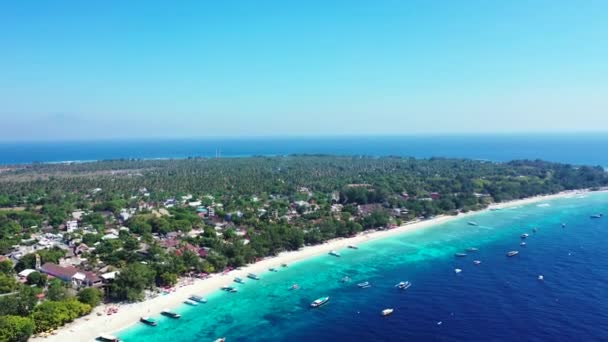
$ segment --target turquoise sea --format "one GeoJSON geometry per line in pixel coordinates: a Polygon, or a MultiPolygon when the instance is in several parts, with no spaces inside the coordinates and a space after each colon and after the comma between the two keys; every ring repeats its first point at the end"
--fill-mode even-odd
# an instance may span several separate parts
{"type": "Polygon", "coordinates": [[[218,292],[208,297],[210,301],[197,307],[182,306],[174,309],[184,315],[179,321],[157,316],[160,326],[150,327],[139,324],[117,335],[125,341],[211,341],[224,336],[230,341],[515,341],[608,341],[608,217],[593,220],[590,215],[602,212],[608,215],[608,193],[592,193],[495,211],[487,211],[426,229],[360,245],[358,250],[341,250],[341,258],[325,255],[292,264],[276,273],[263,273],[259,281],[248,280],[235,294],[218,292]],[[330,303],[316,309],[309,308],[310,301],[322,296],[330,296],[330,303]],[[414,284],[404,292],[393,287],[401,280],[409,280],[414,284]],[[480,250],[460,259],[453,255],[473,246],[480,250]],[[393,315],[384,318],[379,313],[386,308],[395,308],[393,315]],[[519,246],[522,233],[530,233],[525,247],[519,246]],[[368,280],[373,286],[363,290],[355,284],[368,280]],[[519,256],[505,257],[508,250],[520,250],[519,256]],[[344,275],[353,279],[350,283],[339,282],[344,275]],[[289,291],[293,283],[301,285],[299,290],[289,291]],[[480,265],[473,265],[474,258],[483,261],[480,265]],[[478,226],[467,225],[470,220],[477,221],[478,226]],[[454,268],[463,269],[456,275],[454,268]],[[544,280],[537,280],[542,273],[544,280]]]}

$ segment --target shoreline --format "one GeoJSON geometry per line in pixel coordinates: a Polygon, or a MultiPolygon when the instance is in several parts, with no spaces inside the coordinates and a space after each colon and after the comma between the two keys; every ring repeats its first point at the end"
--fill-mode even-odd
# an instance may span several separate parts
{"type": "MultiPolygon", "coordinates": [[[[188,284],[176,285],[176,290],[166,295],[161,295],[138,303],[101,305],[96,308],[88,315],[80,318],[58,329],[56,334],[43,339],[47,341],[63,341],[67,340],[84,341],[95,340],[99,335],[108,333],[113,335],[128,328],[137,323],[142,316],[156,316],[164,309],[172,309],[183,304],[186,299],[193,294],[204,296],[220,290],[225,284],[232,284],[234,277],[246,278],[247,273],[262,273],[273,267],[280,267],[281,263],[291,264],[329,253],[332,250],[346,249],[349,245],[354,245],[376,240],[388,238],[413,231],[421,230],[454,220],[478,214],[492,210],[502,209],[562,198],[566,198],[590,192],[589,190],[572,190],[555,194],[538,196],[493,204],[482,210],[463,213],[454,216],[442,215],[426,220],[410,221],[394,229],[363,232],[353,237],[334,239],[319,245],[306,246],[296,251],[283,252],[277,255],[226,273],[214,274],[208,279],[196,279],[188,284]],[[111,306],[120,307],[119,311],[111,316],[105,314],[106,308],[111,306]],[[99,317],[96,313],[103,313],[99,317]]],[[[42,340],[44,337],[31,337],[32,341],[42,340]]],[[[595,192],[607,191],[603,189],[595,192]]]]}

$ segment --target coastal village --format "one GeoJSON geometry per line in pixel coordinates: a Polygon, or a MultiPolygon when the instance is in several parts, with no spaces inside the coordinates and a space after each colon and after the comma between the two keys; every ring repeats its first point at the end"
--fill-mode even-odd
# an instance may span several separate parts
{"type": "MultiPolygon", "coordinates": [[[[298,192],[301,199],[289,202],[276,195],[272,195],[264,200],[254,195],[248,202],[249,205],[227,213],[223,205],[210,195],[196,197],[190,194],[157,202],[146,200],[150,195],[146,188],[139,189],[139,196],[133,196],[137,201],[137,207],[120,208],[116,213],[109,211],[96,212],[89,210],[77,210],[72,212],[69,219],[56,227],[44,222],[42,227],[30,227],[39,231],[22,240],[20,244],[12,246],[11,250],[0,257],[0,261],[8,261],[17,264],[22,257],[28,255],[36,255],[34,267],[21,270],[15,275],[23,284],[33,272],[45,274],[49,280],[57,278],[76,289],[87,287],[106,288],[120,272],[119,268],[109,265],[94,257],[98,246],[126,236],[133,236],[137,242],[137,252],[144,256],[152,243],[177,256],[189,251],[203,260],[211,252],[210,248],[195,245],[189,241],[205,233],[204,227],[212,227],[218,238],[222,238],[229,232],[241,238],[243,244],[250,243],[247,225],[239,223],[244,216],[253,216],[260,220],[291,222],[321,210],[317,197],[307,187],[299,187],[298,192]],[[198,227],[185,231],[177,230],[164,234],[152,233],[153,242],[145,242],[140,235],[129,231],[129,219],[141,213],[154,215],[158,217],[169,216],[171,208],[179,208],[196,214],[201,219],[198,227]],[[38,253],[49,249],[61,249],[64,253],[57,262],[42,262],[38,253]],[[86,223],[85,217],[92,214],[103,216],[103,229],[98,229],[86,223]],[[100,236],[98,241],[87,244],[86,235],[100,236]],[[289,204],[283,207],[275,206],[276,202],[289,204]]],[[[346,216],[344,210],[345,205],[340,203],[340,193],[336,191],[331,193],[323,204],[336,219],[360,220],[375,213],[383,213],[386,220],[384,225],[374,228],[381,229],[392,229],[405,220],[424,219],[424,216],[412,217],[406,208],[388,208],[381,203],[350,205],[346,216]]],[[[426,197],[418,198],[410,198],[405,192],[399,195],[404,200],[431,201],[440,199],[441,195],[434,191],[426,197]]],[[[190,275],[196,277],[207,277],[208,273],[201,272],[190,275]]],[[[369,187],[369,184],[349,184],[348,187],[369,187]]],[[[102,192],[101,188],[91,189],[92,194],[102,192]]],[[[227,265],[222,271],[229,270],[234,265],[227,265]]]]}

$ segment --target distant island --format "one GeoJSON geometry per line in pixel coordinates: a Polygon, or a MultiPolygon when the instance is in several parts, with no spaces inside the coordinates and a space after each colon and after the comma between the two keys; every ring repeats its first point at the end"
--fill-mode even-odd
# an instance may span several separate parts
{"type": "Polygon", "coordinates": [[[81,163],[37,164],[6,166],[0,169],[0,321],[0,340],[26,341],[32,334],[46,333],[91,312],[100,302],[136,302],[172,288],[182,279],[204,278],[257,262],[267,257],[340,238],[353,237],[364,231],[392,229],[411,222],[483,209],[491,204],[578,189],[598,189],[608,186],[608,173],[602,168],[526,160],[501,163],[460,159],[418,159],[398,157],[352,157],[313,155],[294,155],[285,157],[197,158],[174,160],[115,160],[81,163]]]}

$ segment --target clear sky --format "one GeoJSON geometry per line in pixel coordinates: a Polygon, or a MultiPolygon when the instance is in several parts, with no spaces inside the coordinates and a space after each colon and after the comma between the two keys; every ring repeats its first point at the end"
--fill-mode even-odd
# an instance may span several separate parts
{"type": "Polygon", "coordinates": [[[4,1],[0,3],[0,140],[53,140],[140,137],[174,137],[361,134],[393,134],[498,132],[608,131],[608,1],[412,1],[312,1],[56,1],[4,1]]]}

